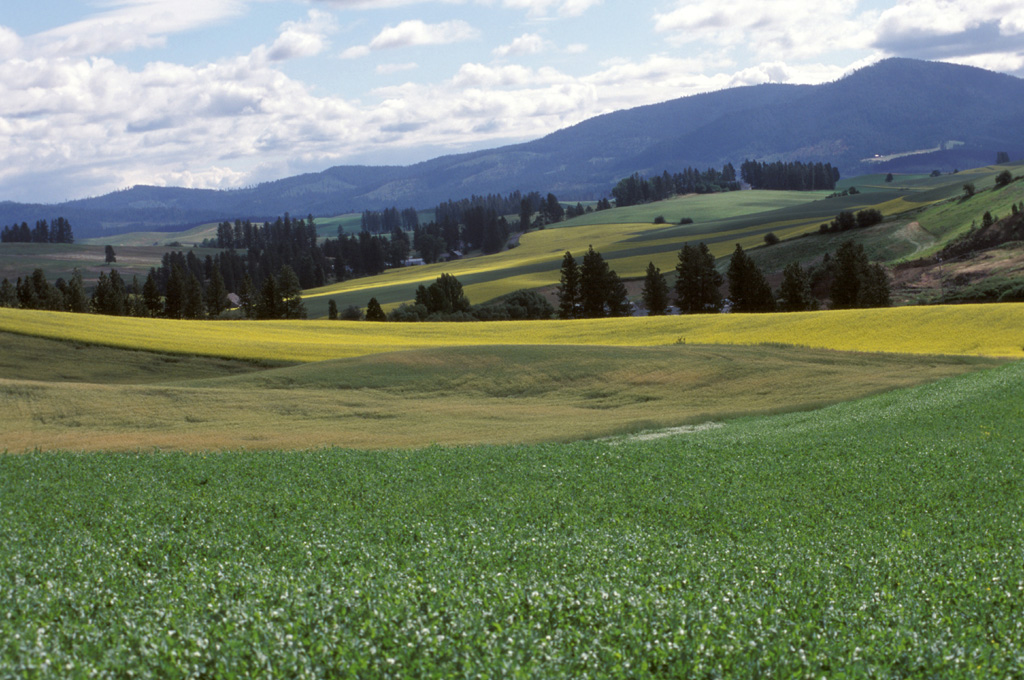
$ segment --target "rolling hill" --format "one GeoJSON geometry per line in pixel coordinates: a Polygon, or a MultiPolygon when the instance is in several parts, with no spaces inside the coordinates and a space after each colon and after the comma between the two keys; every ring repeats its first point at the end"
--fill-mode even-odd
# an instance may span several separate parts
{"type": "Polygon", "coordinates": [[[528,143],[439,158],[406,167],[341,166],[234,191],[220,191],[140,186],[103,196],[54,205],[0,204],[0,225],[63,215],[73,222],[78,238],[131,231],[168,229],[239,217],[272,218],[285,212],[321,216],[400,205],[421,207],[476,194],[539,190],[574,200],[607,195],[617,180],[634,172],[647,173],[740,163],[743,159],[829,161],[847,176],[870,171],[944,171],[990,164],[1002,150],[1015,160],[1024,157],[1024,143],[1018,131],[1024,126],[1024,80],[962,65],[890,58],[831,83],[816,86],[769,84],[729,89],[603,115],[528,143]]]}

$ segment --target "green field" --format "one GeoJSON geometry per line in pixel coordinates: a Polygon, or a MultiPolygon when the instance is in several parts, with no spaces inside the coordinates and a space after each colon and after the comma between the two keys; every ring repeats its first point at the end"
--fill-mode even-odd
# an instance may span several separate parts
{"type": "Polygon", "coordinates": [[[1024,363],[1017,363],[814,411],[741,419],[670,437],[519,446],[400,449],[370,453],[337,448],[259,453],[32,454],[0,457],[0,677],[304,677],[685,677],[1004,678],[1024,675],[1024,553],[1024,363]]]}
{"type": "Polygon", "coordinates": [[[781,346],[727,346],[676,344],[648,347],[556,344],[460,346],[457,334],[449,335],[449,345],[293,365],[152,353],[0,333],[0,451],[56,450],[207,450],[297,448],[341,445],[358,448],[418,447],[429,443],[466,444],[568,441],[732,418],[738,415],[802,410],[993,366],[1000,360],[972,357],[856,353],[781,346]]]}

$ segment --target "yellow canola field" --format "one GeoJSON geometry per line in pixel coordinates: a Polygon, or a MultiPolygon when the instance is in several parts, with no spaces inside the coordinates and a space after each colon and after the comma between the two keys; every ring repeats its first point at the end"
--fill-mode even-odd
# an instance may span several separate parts
{"type": "Polygon", "coordinates": [[[0,309],[0,331],[134,349],[258,360],[308,362],[421,348],[492,345],[586,345],[653,346],[677,343],[742,345],[776,343],[849,351],[963,355],[1024,358],[1024,304],[1000,304],[920,307],[755,315],[710,315],[555,321],[436,323],[392,323],[321,321],[183,321],[127,318],[25,310],[0,309]]]}

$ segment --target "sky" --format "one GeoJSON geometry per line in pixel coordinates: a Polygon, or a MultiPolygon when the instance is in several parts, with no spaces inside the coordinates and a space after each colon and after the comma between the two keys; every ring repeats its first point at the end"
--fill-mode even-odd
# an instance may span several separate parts
{"type": "Polygon", "coordinates": [[[1024,2],[993,0],[669,0],[35,0],[0,0],[0,200],[52,203],[104,194],[138,184],[228,189],[347,164],[408,164],[443,155],[529,140],[607,112],[730,87],[763,83],[825,83],[891,55],[954,62],[1024,77],[1024,2]]]}

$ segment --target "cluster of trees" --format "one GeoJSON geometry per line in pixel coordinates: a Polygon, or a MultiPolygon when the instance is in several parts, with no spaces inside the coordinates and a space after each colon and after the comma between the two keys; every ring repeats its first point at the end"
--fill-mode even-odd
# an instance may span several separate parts
{"type": "Polygon", "coordinates": [[[30,243],[74,243],[73,231],[70,222],[63,217],[59,217],[50,224],[45,220],[36,221],[35,227],[30,229],[28,223],[23,221],[20,225],[4,226],[0,234],[0,242],[7,243],[19,242],[30,243]]]}
{"type": "Polygon", "coordinates": [[[839,170],[828,163],[781,162],[765,163],[747,159],[742,163],[740,171],[742,180],[755,189],[808,191],[813,190],[833,190],[840,177],[839,170]]]}
{"type": "MultiPolygon", "coordinates": [[[[677,275],[674,291],[677,306],[682,314],[713,313],[725,310],[738,313],[783,311],[807,311],[819,308],[819,300],[813,291],[820,289],[826,291],[835,309],[890,306],[891,301],[888,277],[882,265],[870,263],[862,246],[849,241],[841,245],[835,254],[826,254],[821,265],[807,271],[796,262],[790,264],[784,269],[780,288],[774,293],[763,273],[751,257],[737,243],[724,276],[717,270],[714,257],[704,243],[693,246],[687,244],[680,250],[675,270],[677,275]],[[724,299],[721,289],[727,283],[728,297],[724,299]]],[[[670,291],[659,269],[651,262],[648,266],[641,295],[650,315],[659,315],[668,313],[670,291]]]]}
{"type": "Polygon", "coordinates": [[[853,229],[861,229],[876,225],[883,221],[883,214],[877,209],[870,208],[859,211],[855,213],[851,211],[842,211],[829,223],[822,223],[819,228],[819,233],[836,233],[846,231],[853,229]]]}
{"type": "Polygon", "coordinates": [[[632,307],[628,300],[625,285],[615,271],[611,269],[601,254],[590,246],[582,260],[582,264],[578,264],[570,251],[565,252],[560,273],[560,284],[558,288],[559,307],[558,312],[559,317],[565,319],[627,316],[632,313],[632,307]]]}
{"type": "Polygon", "coordinates": [[[363,211],[361,218],[361,230],[373,233],[391,233],[397,230],[411,231],[420,224],[418,211],[411,207],[399,211],[396,206],[382,211],[363,211]]]}
{"type": "Polygon", "coordinates": [[[611,192],[617,207],[624,207],[668,199],[673,196],[694,193],[715,193],[723,191],[739,190],[741,186],[736,180],[736,173],[732,164],[726,164],[721,171],[710,168],[704,171],[688,168],[681,172],[670,175],[667,171],[650,178],[643,177],[638,173],[619,181],[611,192]]]}
{"type": "MultiPolygon", "coordinates": [[[[136,275],[129,286],[116,268],[100,274],[90,297],[86,293],[81,274],[76,268],[69,282],[60,277],[53,285],[48,282],[42,269],[35,269],[31,275],[12,284],[5,278],[0,284],[0,306],[81,313],[89,312],[117,316],[158,317],[181,319],[199,319],[216,317],[231,306],[225,284],[219,269],[213,267],[209,278],[200,278],[180,253],[175,253],[165,281],[161,281],[163,269],[152,268],[143,285],[136,275]]],[[[285,264],[276,275],[267,277],[259,288],[254,288],[247,274],[243,275],[239,296],[241,311],[249,318],[305,318],[306,312],[301,297],[301,287],[294,271],[285,264]]]]}
{"type": "Polygon", "coordinates": [[[70,282],[60,278],[53,284],[49,283],[43,270],[36,268],[31,275],[23,279],[19,277],[13,285],[6,277],[0,283],[0,307],[77,312],[82,313],[90,311],[89,299],[86,294],[81,274],[76,267],[70,282]]]}
{"type": "Polygon", "coordinates": [[[376,298],[371,298],[364,313],[357,307],[349,307],[339,317],[334,300],[329,302],[329,318],[336,319],[407,322],[426,321],[520,320],[550,319],[555,310],[544,296],[536,291],[520,290],[484,305],[476,306],[471,305],[463,290],[462,284],[452,274],[444,273],[429,286],[421,285],[416,290],[414,303],[401,305],[386,315],[376,298]]]}

